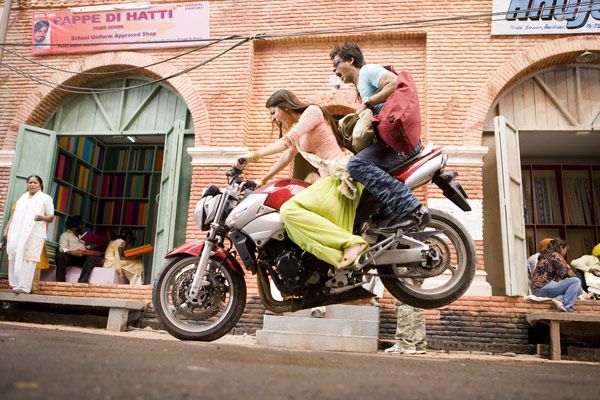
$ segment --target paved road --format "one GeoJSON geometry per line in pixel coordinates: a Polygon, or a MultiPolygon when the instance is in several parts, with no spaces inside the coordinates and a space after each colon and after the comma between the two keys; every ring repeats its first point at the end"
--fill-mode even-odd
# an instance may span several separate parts
{"type": "Polygon", "coordinates": [[[223,343],[182,342],[175,340],[153,340],[131,337],[92,334],[85,331],[69,331],[0,323],[0,398],[5,399],[224,399],[240,398],[244,400],[297,399],[461,399],[600,399],[600,365],[591,363],[545,362],[525,362],[517,360],[478,359],[375,355],[280,350],[223,343]]]}

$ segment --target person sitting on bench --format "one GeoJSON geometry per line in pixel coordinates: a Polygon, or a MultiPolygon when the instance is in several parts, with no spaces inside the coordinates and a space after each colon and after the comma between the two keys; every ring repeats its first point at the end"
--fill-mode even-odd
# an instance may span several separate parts
{"type": "Polygon", "coordinates": [[[57,272],[57,281],[62,282],[66,282],[66,266],[76,266],[83,267],[78,281],[80,283],[88,283],[92,269],[96,266],[102,266],[102,259],[98,257],[84,254],[86,250],[85,243],[78,238],[82,230],[82,218],[78,215],[67,217],[66,226],[67,230],[59,236],[59,249],[56,260],[57,272]]]}
{"type": "Polygon", "coordinates": [[[143,285],[144,264],[141,258],[131,258],[125,257],[123,253],[126,248],[131,246],[134,241],[134,235],[132,231],[124,228],[118,234],[114,231],[109,233],[111,239],[105,251],[104,264],[105,268],[114,268],[120,276],[125,276],[131,285],[143,285]]]}

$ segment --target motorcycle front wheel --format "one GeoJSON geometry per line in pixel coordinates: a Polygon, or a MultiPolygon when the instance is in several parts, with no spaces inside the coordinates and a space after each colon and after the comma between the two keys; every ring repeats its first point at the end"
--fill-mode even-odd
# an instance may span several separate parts
{"type": "Polygon", "coordinates": [[[231,270],[225,263],[224,259],[211,258],[207,267],[206,279],[210,284],[201,288],[198,298],[191,302],[188,297],[190,287],[199,261],[199,257],[171,258],[156,280],[153,290],[153,301],[156,311],[157,317],[167,332],[176,337],[183,340],[210,341],[216,340],[231,331],[240,319],[244,310],[246,299],[246,287],[243,275],[231,270]]]}
{"type": "MultiPolygon", "coordinates": [[[[435,232],[424,240],[439,254],[442,260],[437,266],[439,275],[427,278],[412,278],[406,277],[411,269],[415,271],[415,266],[399,264],[386,265],[377,267],[378,272],[385,287],[394,297],[402,302],[418,308],[435,308],[447,305],[459,298],[469,287],[473,279],[476,268],[476,256],[474,244],[463,225],[449,214],[438,210],[430,209],[431,221],[419,230],[435,232]]],[[[393,220],[388,224],[391,226],[398,222],[393,220]]]]}

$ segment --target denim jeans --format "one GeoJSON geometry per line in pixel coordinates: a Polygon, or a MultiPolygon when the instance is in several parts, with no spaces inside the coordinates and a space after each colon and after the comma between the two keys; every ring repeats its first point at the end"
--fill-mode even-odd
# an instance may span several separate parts
{"type": "Polygon", "coordinates": [[[392,177],[389,172],[394,171],[408,159],[417,154],[421,148],[421,142],[411,154],[397,153],[381,142],[376,142],[364,149],[351,159],[348,165],[348,170],[351,176],[358,182],[362,183],[366,189],[397,215],[403,217],[407,215],[421,205],[412,191],[403,183],[392,177]]]}
{"type": "Polygon", "coordinates": [[[535,289],[534,291],[534,295],[542,297],[556,298],[557,297],[563,295],[563,303],[568,312],[572,312],[573,308],[578,296],[581,292],[581,283],[579,279],[575,277],[571,277],[558,281],[551,281],[541,288],[535,289]]]}

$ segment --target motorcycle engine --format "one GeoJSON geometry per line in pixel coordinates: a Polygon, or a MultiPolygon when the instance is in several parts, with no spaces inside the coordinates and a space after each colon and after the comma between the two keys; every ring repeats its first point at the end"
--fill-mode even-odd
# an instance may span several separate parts
{"type": "Polygon", "coordinates": [[[275,263],[276,269],[280,276],[285,279],[293,279],[298,277],[302,269],[299,255],[297,253],[297,249],[292,249],[281,254],[276,258],[275,263]]]}
{"type": "Polygon", "coordinates": [[[304,287],[307,279],[310,275],[306,268],[302,259],[302,255],[303,251],[296,245],[290,241],[286,240],[282,242],[271,241],[263,250],[271,261],[267,263],[271,266],[271,276],[276,286],[282,293],[289,294],[293,294],[304,287]]]}

